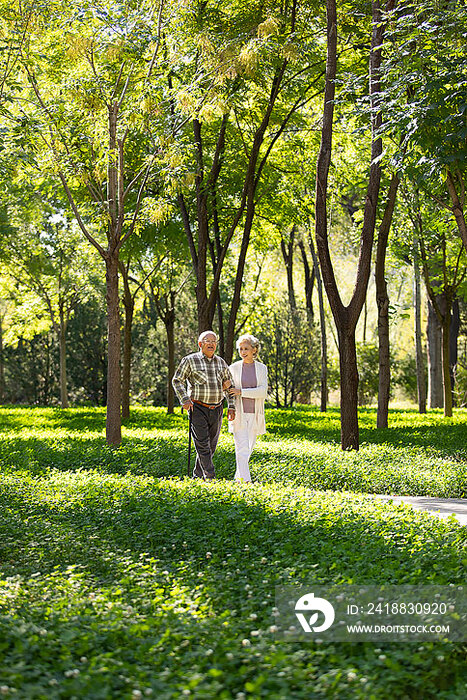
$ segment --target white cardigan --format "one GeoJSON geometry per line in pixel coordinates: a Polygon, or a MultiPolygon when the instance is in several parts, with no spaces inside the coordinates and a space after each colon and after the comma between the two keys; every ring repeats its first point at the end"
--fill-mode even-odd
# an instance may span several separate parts
{"type": "Polygon", "coordinates": [[[252,388],[242,388],[241,382],[243,359],[232,364],[229,369],[230,369],[234,382],[235,388],[241,388],[241,395],[235,397],[235,406],[236,412],[235,419],[228,422],[229,431],[234,432],[243,427],[243,406],[242,397],[255,399],[255,431],[257,435],[262,434],[266,432],[264,409],[264,404],[267,397],[268,389],[268,374],[266,365],[257,361],[254,361],[257,382],[257,386],[252,388]]]}

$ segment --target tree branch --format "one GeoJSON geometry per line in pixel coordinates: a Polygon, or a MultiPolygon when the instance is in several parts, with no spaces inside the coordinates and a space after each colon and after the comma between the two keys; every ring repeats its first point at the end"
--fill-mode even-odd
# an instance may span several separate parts
{"type": "Polygon", "coordinates": [[[98,243],[88,231],[82,219],[75,202],[72,194],[70,190],[66,179],[63,173],[60,170],[59,176],[63,186],[69,202],[75,215],[76,219],[81,230],[87,239],[98,251],[104,260],[107,258],[107,253],[103,247],[98,243]]]}

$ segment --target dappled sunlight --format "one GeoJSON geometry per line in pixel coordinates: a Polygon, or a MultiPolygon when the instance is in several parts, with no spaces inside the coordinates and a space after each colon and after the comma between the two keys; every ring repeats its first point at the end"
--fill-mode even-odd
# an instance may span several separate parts
{"type": "MultiPolygon", "coordinates": [[[[268,585],[281,579],[280,572],[293,556],[308,573],[328,581],[329,572],[327,558],[332,551],[333,573],[342,581],[357,578],[368,580],[400,578],[403,566],[406,578],[410,579],[412,551],[429,562],[452,549],[451,541],[458,536],[458,525],[432,521],[429,515],[392,504],[387,504],[351,493],[315,492],[309,489],[274,485],[245,486],[221,480],[213,484],[188,480],[159,479],[143,476],[120,476],[88,471],[79,473],[52,472],[45,478],[18,479],[13,476],[3,478],[2,507],[8,509],[10,522],[9,546],[17,548],[16,571],[23,561],[48,568],[60,564],[83,564],[96,575],[105,579],[120,575],[106,552],[121,551],[143,553],[187,567],[185,574],[195,586],[198,572],[236,551],[246,568],[242,575],[252,566],[262,569],[256,560],[259,553],[268,559],[263,574],[269,577],[268,585]],[[14,516],[28,510],[28,533],[16,532],[20,521],[14,516]],[[406,563],[393,568],[392,558],[399,558],[402,552],[406,563]],[[340,548],[347,553],[338,567],[335,563],[340,548]],[[312,570],[309,565],[324,561],[322,570],[312,570]],[[381,556],[386,560],[387,569],[382,565],[381,556]],[[429,530],[428,540],[423,533],[429,530]]],[[[431,579],[434,571],[427,565],[426,576],[431,579]]]]}
{"type": "MultiPolygon", "coordinates": [[[[316,408],[301,406],[296,409],[268,409],[268,432],[259,438],[251,459],[252,478],[264,482],[286,483],[318,489],[335,489],[361,492],[463,498],[466,493],[467,434],[466,411],[460,411],[448,425],[439,421],[439,416],[420,416],[414,411],[396,411],[393,421],[398,426],[380,432],[374,428],[362,428],[362,443],[359,451],[342,452],[338,439],[328,439],[327,425],[333,434],[338,421],[338,411],[322,414],[316,408]]],[[[53,469],[62,471],[98,469],[105,473],[131,473],[157,477],[184,476],[187,472],[188,422],[184,414],[168,415],[164,409],[136,407],[132,412],[132,417],[123,428],[123,441],[119,449],[111,449],[105,444],[104,431],[95,430],[99,420],[104,420],[104,409],[69,409],[62,414],[59,409],[0,409],[0,460],[4,471],[19,471],[42,475],[53,469]]],[[[233,439],[224,423],[215,459],[217,476],[223,478],[233,478],[235,466],[233,439]]],[[[365,409],[363,423],[375,420],[374,409],[365,409]]]]}
{"type": "MultiPolygon", "coordinates": [[[[262,466],[275,482],[249,485],[233,483],[234,456],[231,435],[223,434],[216,457],[219,476],[229,476],[210,483],[162,474],[165,469],[178,467],[180,477],[186,470],[186,424],[173,431],[162,420],[163,430],[133,427],[119,450],[109,450],[98,435],[67,433],[60,425],[43,440],[30,424],[25,429],[26,438],[17,432],[3,444],[2,460],[6,466],[0,475],[0,632],[12,658],[40,655],[41,665],[33,672],[55,683],[59,698],[62,686],[79,697],[92,697],[96,677],[104,694],[127,696],[132,668],[137,666],[140,679],[163,696],[167,685],[198,688],[202,678],[237,677],[239,664],[279,685],[295,655],[299,669],[305,656],[319,660],[321,674],[331,673],[335,666],[358,668],[367,664],[358,645],[340,645],[329,658],[328,645],[323,645],[322,656],[316,645],[275,639],[274,595],[276,585],[368,583],[440,584],[464,581],[465,529],[453,522],[438,520],[404,506],[374,500],[362,494],[308,488],[310,484],[286,483],[314,473],[323,481],[335,479],[337,454],[343,456],[337,468],[363,477],[373,454],[386,448],[367,445],[358,453],[341,453],[338,447],[289,438],[282,443],[260,440],[253,456],[253,474],[262,466]]],[[[428,658],[442,650],[446,667],[435,666],[443,677],[462,662],[455,645],[433,645],[425,652],[428,658]]],[[[390,658],[392,645],[381,645],[390,658]]]]}

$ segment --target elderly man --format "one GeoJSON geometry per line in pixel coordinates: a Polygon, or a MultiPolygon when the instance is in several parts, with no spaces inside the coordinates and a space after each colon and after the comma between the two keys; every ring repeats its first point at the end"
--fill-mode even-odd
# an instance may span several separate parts
{"type": "MultiPolygon", "coordinates": [[[[192,412],[192,433],[197,455],[193,477],[211,480],[215,478],[213,459],[221,428],[223,413],[223,401],[224,395],[223,386],[234,385],[230,371],[225,361],[215,354],[217,343],[217,335],[212,331],[205,331],[199,336],[198,345],[201,351],[184,356],[175,372],[172,382],[176,394],[184,409],[192,412]]],[[[228,420],[233,420],[235,416],[234,398],[225,393],[228,401],[228,420]]]]}

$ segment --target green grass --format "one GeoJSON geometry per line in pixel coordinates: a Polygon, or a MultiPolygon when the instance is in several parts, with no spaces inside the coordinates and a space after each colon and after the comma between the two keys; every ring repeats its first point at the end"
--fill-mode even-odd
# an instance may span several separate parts
{"type": "Polygon", "coordinates": [[[234,458],[231,435],[223,434],[217,456],[219,481],[211,485],[180,478],[186,470],[186,417],[165,415],[161,409],[136,409],[124,429],[123,448],[110,451],[103,443],[103,410],[0,408],[0,692],[7,697],[24,698],[219,698],[223,699],[356,698],[464,698],[467,691],[465,646],[443,642],[330,644],[284,640],[273,636],[275,586],[287,584],[465,584],[467,531],[452,520],[442,521],[406,507],[372,500],[366,492],[465,495],[466,412],[458,411],[448,426],[437,412],[422,418],[410,410],[393,413],[391,429],[376,432],[374,411],[361,412],[363,449],[357,454],[342,453],[338,446],[338,413],[332,410],[325,416],[307,406],[293,410],[269,410],[267,435],[259,441],[253,460],[253,475],[264,483],[247,487],[233,484],[234,458]]]}
{"type": "MultiPolygon", "coordinates": [[[[353,492],[466,498],[467,470],[467,411],[459,410],[452,419],[444,419],[437,410],[422,417],[414,411],[392,411],[390,429],[376,430],[374,409],[362,410],[360,416],[362,445],[359,452],[341,452],[339,437],[339,414],[335,408],[324,414],[308,406],[291,410],[269,409],[268,414],[268,433],[258,441],[252,462],[253,477],[263,482],[278,482],[324,490],[347,490],[353,492]]],[[[179,413],[168,417],[163,409],[135,408],[123,431],[123,446],[117,451],[108,449],[104,443],[104,409],[54,409],[0,408],[0,422],[3,427],[0,437],[0,462],[6,470],[22,471],[38,475],[48,473],[50,469],[71,470],[95,468],[102,472],[122,474],[128,472],[159,477],[182,476],[186,473],[187,441],[187,418],[179,413]]],[[[232,437],[225,431],[221,437],[216,457],[218,477],[231,479],[236,469],[232,437]]]]}

